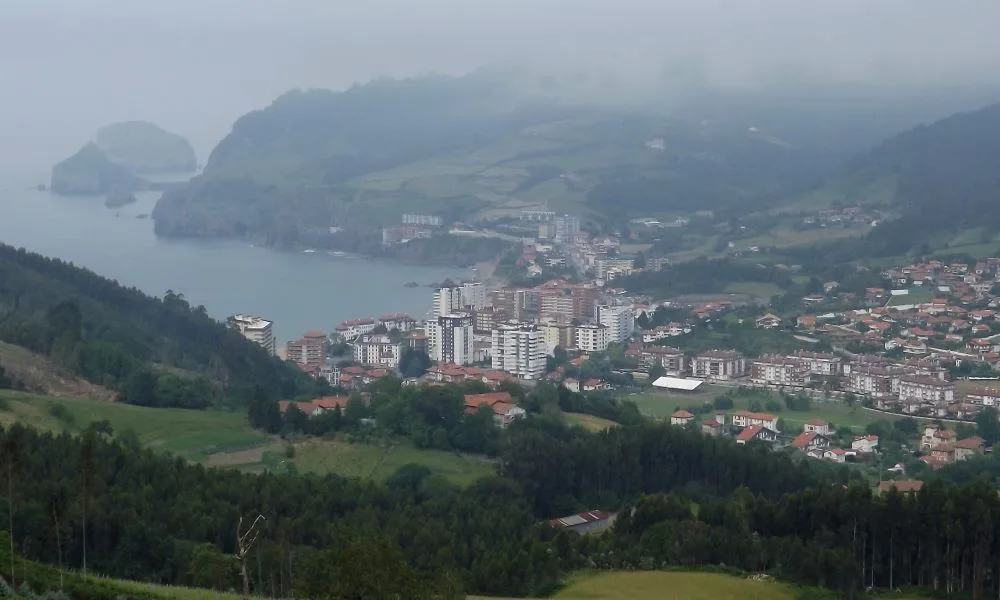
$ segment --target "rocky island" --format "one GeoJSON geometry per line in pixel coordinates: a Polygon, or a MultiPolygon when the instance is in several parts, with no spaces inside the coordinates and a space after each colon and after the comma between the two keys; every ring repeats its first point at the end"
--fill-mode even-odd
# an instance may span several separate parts
{"type": "Polygon", "coordinates": [[[94,141],[88,143],[75,154],[54,166],[52,172],[51,191],[57,194],[72,195],[111,195],[151,189],[160,189],[166,186],[151,183],[142,175],[163,174],[179,174],[192,172],[198,167],[192,146],[181,136],[165,131],[150,123],[139,121],[111,124],[98,131],[94,141]]]}
{"type": "Polygon", "coordinates": [[[116,190],[134,191],[148,189],[150,183],[125,168],[110,161],[106,154],[93,143],[89,143],[72,156],[53,166],[50,190],[56,194],[73,195],[98,195],[109,194],[116,190]]]}
{"type": "Polygon", "coordinates": [[[96,134],[95,143],[112,162],[123,167],[136,174],[180,174],[194,172],[198,165],[193,147],[184,137],[164,130],[154,124],[143,121],[129,121],[109,125],[100,129],[96,134]]]}
{"type": "Polygon", "coordinates": [[[121,190],[117,190],[109,194],[105,200],[105,206],[109,208],[117,208],[137,202],[136,196],[130,192],[121,190]]]}

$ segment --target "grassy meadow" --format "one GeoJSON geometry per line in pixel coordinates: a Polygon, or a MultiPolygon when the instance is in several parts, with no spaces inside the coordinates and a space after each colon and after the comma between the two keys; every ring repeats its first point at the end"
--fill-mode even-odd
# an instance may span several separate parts
{"type": "Polygon", "coordinates": [[[104,420],[110,423],[116,434],[131,433],[144,445],[158,452],[168,452],[205,465],[259,472],[266,470],[288,471],[291,463],[297,472],[323,474],[334,473],[342,476],[383,480],[405,464],[420,464],[462,486],[493,472],[493,463],[483,458],[436,450],[417,449],[406,440],[392,440],[381,443],[351,443],[341,436],[333,439],[305,439],[294,444],[294,456],[288,459],[285,442],[252,429],[242,412],[148,408],[97,400],[52,397],[4,390],[0,392],[0,426],[20,422],[44,431],[78,433],[94,422],[104,420]]]}

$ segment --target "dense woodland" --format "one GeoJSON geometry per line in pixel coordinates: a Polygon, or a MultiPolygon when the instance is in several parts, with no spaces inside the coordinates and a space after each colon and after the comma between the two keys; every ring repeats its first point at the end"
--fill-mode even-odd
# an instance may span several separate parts
{"type": "Polygon", "coordinates": [[[258,475],[208,469],[151,453],[99,423],[79,437],[46,435],[16,425],[0,434],[3,474],[10,477],[3,508],[10,511],[15,549],[25,558],[119,577],[227,589],[241,587],[233,555],[238,517],[265,514],[267,526],[248,563],[252,588],[265,595],[353,599],[373,579],[385,586],[366,597],[382,598],[406,585],[429,597],[450,597],[462,591],[501,595],[521,595],[551,591],[568,571],[584,567],[653,569],[669,565],[693,567],[723,564],[750,571],[766,571],[793,581],[827,587],[850,596],[866,588],[918,585],[980,597],[996,594],[1000,583],[1000,501],[993,486],[975,482],[961,488],[933,482],[916,495],[874,495],[864,482],[847,482],[845,469],[822,470],[761,447],[744,447],[665,425],[639,424],[593,434],[541,417],[511,426],[504,434],[498,475],[459,490],[419,466],[403,467],[383,485],[329,476],[258,475]],[[574,511],[597,508],[621,509],[619,520],[609,534],[584,538],[549,528],[543,520],[574,511]]]}
{"type": "Polygon", "coordinates": [[[0,339],[50,357],[58,364],[88,380],[118,392],[125,401],[148,405],[199,408],[214,404],[244,404],[251,388],[260,388],[268,397],[292,397],[311,391],[315,384],[295,369],[268,355],[263,349],[245,340],[239,333],[210,318],[203,307],[191,307],[182,295],[168,291],[162,299],[152,298],[133,288],[128,288],[71,264],[0,244],[0,339]]]}

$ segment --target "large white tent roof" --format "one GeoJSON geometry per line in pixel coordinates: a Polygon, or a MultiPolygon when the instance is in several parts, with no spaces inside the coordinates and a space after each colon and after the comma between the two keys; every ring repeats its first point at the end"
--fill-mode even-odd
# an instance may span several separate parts
{"type": "Polygon", "coordinates": [[[663,376],[654,381],[652,385],[656,387],[686,391],[692,391],[699,387],[704,382],[701,380],[663,376]]]}

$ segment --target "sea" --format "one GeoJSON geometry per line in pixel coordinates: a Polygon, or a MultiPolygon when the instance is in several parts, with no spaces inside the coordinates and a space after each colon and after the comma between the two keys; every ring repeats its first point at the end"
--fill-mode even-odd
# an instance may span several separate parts
{"type": "Polygon", "coordinates": [[[233,240],[166,239],[155,236],[150,214],[161,192],[138,192],[136,203],[114,209],[105,208],[103,197],[60,196],[36,189],[39,183],[48,185],[48,174],[24,172],[5,174],[0,170],[0,242],[71,262],[156,297],[170,290],[182,294],[192,306],[203,305],[211,316],[220,319],[238,313],[257,315],[273,321],[278,342],[296,339],[309,330],[331,331],[343,320],[402,311],[422,320],[431,308],[433,290],[430,285],[444,280],[470,278],[470,269],[406,265],[391,261],[332,254],[322,251],[276,251],[233,240]],[[412,282],[420,287],[405,287],[412,282]]]}

